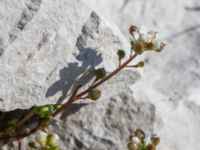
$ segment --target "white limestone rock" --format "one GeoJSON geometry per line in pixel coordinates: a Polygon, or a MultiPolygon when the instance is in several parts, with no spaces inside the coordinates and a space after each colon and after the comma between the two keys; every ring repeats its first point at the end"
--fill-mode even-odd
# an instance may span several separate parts
{"type": "Polygon", "coordinates": [[[164,51],[158,55],[153,53],[147,55],[148,60],[149,63],[145,66],[143,75],[140,81],[133,85],[134,96],[136,100],[141,101],[150,102],[154,104],[156,108],[156,117],[154,127],[154,132],[160,136],[161,140],[158,149],[165,150],[176,150],[189,149],[187,150],[199,149],[200,143],[198,142],[200,130],[200,118],[199,114],[200,106],[200,58],[199,44],[200,32],[200,23],[199,19],[200,1],[198,0],[117,0],[84,0],[87,4],[105,17],[117,24],[121,31],[126,35],[128,35],[127,28],[130,24],[143,25],[160,32],[161,38],[165,41],[167,45],[164,51]]]}
{"type": "Polygon", "coordinates": [[[76,85],[81,83],[84,84],[91,79],[91,75],[88,75],[88,72],[98,66],[106,66],[107,71],[110,71],[118,65],[116,54],[117,49],[122,48],[127,48],[128,45],[126,40],[115,26],[103,20],[93,11],[79,0],[22,0],[18,1],[10,0],[8,1],[0,1],[0,84],[0,111],[10,111],[18,108],[25,109],[35,105],[41,105],[61,102],[64,98],[76,85]]]}

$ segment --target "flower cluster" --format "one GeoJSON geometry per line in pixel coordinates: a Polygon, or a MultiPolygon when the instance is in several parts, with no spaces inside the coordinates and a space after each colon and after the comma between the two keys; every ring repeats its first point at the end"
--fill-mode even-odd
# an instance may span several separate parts
{"type": "Polygon", "coordinates": [[[127,145],[128,149],[129,150],[156,150],[156,146],[159,144],[160,140],[160,138],[154,134],[151,134],[147,136],[145,136],[145,134],[142,130],[138,129],[135,132],[134,136],[131,135],[129,139],[128,146],[127,145]]]}
{"type": "Polygon", "coordinates": [[[131,49],[136,52],[135,53],[140,55],[141,54],[145,51],[155,51],[160,52],[165,46],[165,44],[159,40],[159,36],[158,32],[152,31],[147,32],[146,28],[143,26],[142,25],[139,29],[137,26],[131,26],[129,30],[129,31],[131,35],[131,49]]]}
{"type": "Polygon", "coordinates": [[[28,149],[35,150],[33,149],[37,150],[39,149],[42,150],[59,150],[59,146],[55,143],[57,142],[59,138],[57,134],[48,134],[42,131],[38,131],[35,135],[30,137],[31,139],[28,143],[28,149]]]}

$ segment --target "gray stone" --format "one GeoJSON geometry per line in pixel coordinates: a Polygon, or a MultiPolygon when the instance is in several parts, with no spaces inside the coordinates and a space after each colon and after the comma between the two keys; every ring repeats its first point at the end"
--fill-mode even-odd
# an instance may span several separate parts
{"type": "Polygon", "coordinates": [[[133,133],[135,129],[139,128],[143,129],[148,133],[152,131],[155,119],[155,107],[150,103],[139,102],[134,99],[133,94],[129,87],[132,84],[137,81],[139,76],[132,71],[124,71],[117,76],[101,87],[102,91],[102,97],[99,101],[92,103],[79,103],[75,104],[61,116],[61,120],[55,122],[49,127],[49,131],[58,133],[61,139],[59,145],[63,145],[61,149],[86,150],[108,150],[106,149],[115,150],[127,149],[127,141],[129,136],[133,133]],[[127,79],[123,80],[125,76],[127,79]]]}
{"type": "Polygon", "coordinates": [[[69,0],[65,1],[55,0],[50,1],[44,0],[23,0],[19,2],[13,1],[0,1],[0,14],[1,18],[0,23],[0,83],[0,111],[8,111],[21,108],[21,109],[25,109],[35,105],[44,105],[63,101],[66,96],[79,84],[86,84],[92,77],[90,73],[96,66],[105,66],[108,71],[113,70],[118,65],[116,53],[117,49],[127,47],[127,42],[118,29],[113,25],[103,20],[93,11],[79,0],[69,0]]]}
{"type": "Polygon", "coordinates": [[[200,0],[116,0],[82,0],[88,5],[109,20],[115,23],[128,39],[128,34],[127,29],[130,24],[140,25],[144,25],[150,29],[160,32],[161,38],[165,41],[167,45],[164,51],[158,55],[153,53],[147,55],[148,62],[145,66],[142,78],[133,86],[134,96],[136,100],[150,102],[154,104],[156,108],[156,117],[154,127],[154,132],[158,134],[161,138],[161,142],[159,145],[158,149],[167,150],[171,149],[175,150],[190,149],[188,150],[199,149],[200,143],[198,142],[200,129],[199,123],[200,117],[198,114],[200,109],[200,58],[199,43],[200,33],[200,25],[199,20],[200,0]]]}

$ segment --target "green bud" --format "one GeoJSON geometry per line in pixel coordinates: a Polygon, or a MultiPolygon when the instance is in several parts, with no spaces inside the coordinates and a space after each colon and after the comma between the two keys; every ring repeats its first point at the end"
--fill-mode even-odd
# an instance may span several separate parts
{"type": "Polygon", "coordinates": [[[45,131],[45,130],[49,123],[52,119],[53,118],[49,116],[49,117],[44,118],[39,122],[39,126],[40,130],[45,131]]]}
{"type": "Polygon", "coordinates": [[[127,146],[128,150],[134,150],[134,148],[133,143],[131,143],[129,142],[127,146]]]}
{"type": "Polygon", "coordinates": [[[160,48],[155,50],[158,52],[161,52],[164,48],[166,45],[167,44],[161,43],[160,48]]]}
{"type": "Polygon", "coordinates": [[[145,134],[141,129],[137,129],[135,132],[135,136],[137,136],[140,140],[144,140],[145,136],[145,134]]]}
{"type": "Polygon", "coordinates": [[[47,106],[40,106],[42,107],[38,107],[36,110],[36,113],[42,118],[49,116],[51,113],[51,109],[47,106]]]}
{"type": "Polygon", "coordinates": [[[117,54],[118,56],[119,61],[120,60],[124,58],[125,56],[125,51],[123,50],[118,50],[117,54]]]}
{"type": "Polygon", "coordinates": [[[147,43],[145,46],[146,49],[149,50],[153,50],[154,49],[154,45],[151,41],[151,43],[147,43]]]}
{"type": "Polygon", "coordinates": [[[158,137],[152,137],[151,141],[152,139],[152,144],[156,146],[160,143],[160,138],[158,137]]]}
{"type": "Polygon", "coordinates": [[[37,149],[37,148],[35,143],[31,141],[31,142],[28,143],[29,148],[33,149],[37,149]]]}
{"type": "Polygon", "coordinates": [[[139,30],[137,26],[133,25],[129,28],[129,32],[132,36],[133,32],[138,32],[138,30],[139,30]]]}
{"type": "Polygon", "coordinates": [[[89,97],[90,99],[95,101],[99,99],[101,96],[101,91],[97,89],[91,89],[93,90],[89,91],[88,95],[88,99],[89,97]]]}
{"type": "Polygon", "coordinates": [[[135,52],[135,53],[140,55],[144,52],[143,45],[142,43],[138,43],[132,48],[135,52]]]}
{"type": "Polygon", "coordinates": [[[151,144],[147,146],[146,150],[156,150],[156,146],[152,144],[151,144]]]}
{"type": "Polygon", "coordinates": [[[101,79],[105,77],[106,75],[106,70],[104,68],[100,68],[94,71],[97,79],[101,79]]]}
{"type": "Polygon", "coordinates": [[[137,66],[142,68],[143,66],[144,68],[144,61],[140,61],[137,65],[137,66]]]}
{"type": "Polygon", "coordinates": [[[55,145],[55,137],[51,134],[47,136],[47,143],[50,147],[51,146],[55,145]]]}

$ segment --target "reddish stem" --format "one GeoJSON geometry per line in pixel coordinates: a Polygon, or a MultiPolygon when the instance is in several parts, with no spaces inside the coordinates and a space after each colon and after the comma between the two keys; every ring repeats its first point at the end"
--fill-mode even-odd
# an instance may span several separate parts
{"type": "MultiPolygon", "coordinates": [[[[67,102],[63,104],[61,108],[60,108],[51,115],[53,119],[57,115],[64,110],[71,104],[76,100],[83,96],[87,94],[90,90],[99,86],[111,78],[116,74],[118,73],[130,63],[137,55],[138,54],[135,54],[132,56],[120,66],[104,78],[101,80],[97,82],[93,85],[89,87],[89,88],[78,94],[77,93],[79,89],[81,86],[76,89],[74,93],[70,97],[67,102]]],[[[38,130],[39,130],[39,124],[28,133],[24,133],[12,136],[0,137],[0,141],[7,141],[13,139],[20,139],[28,136],[34,133],[38,130]]]]}

